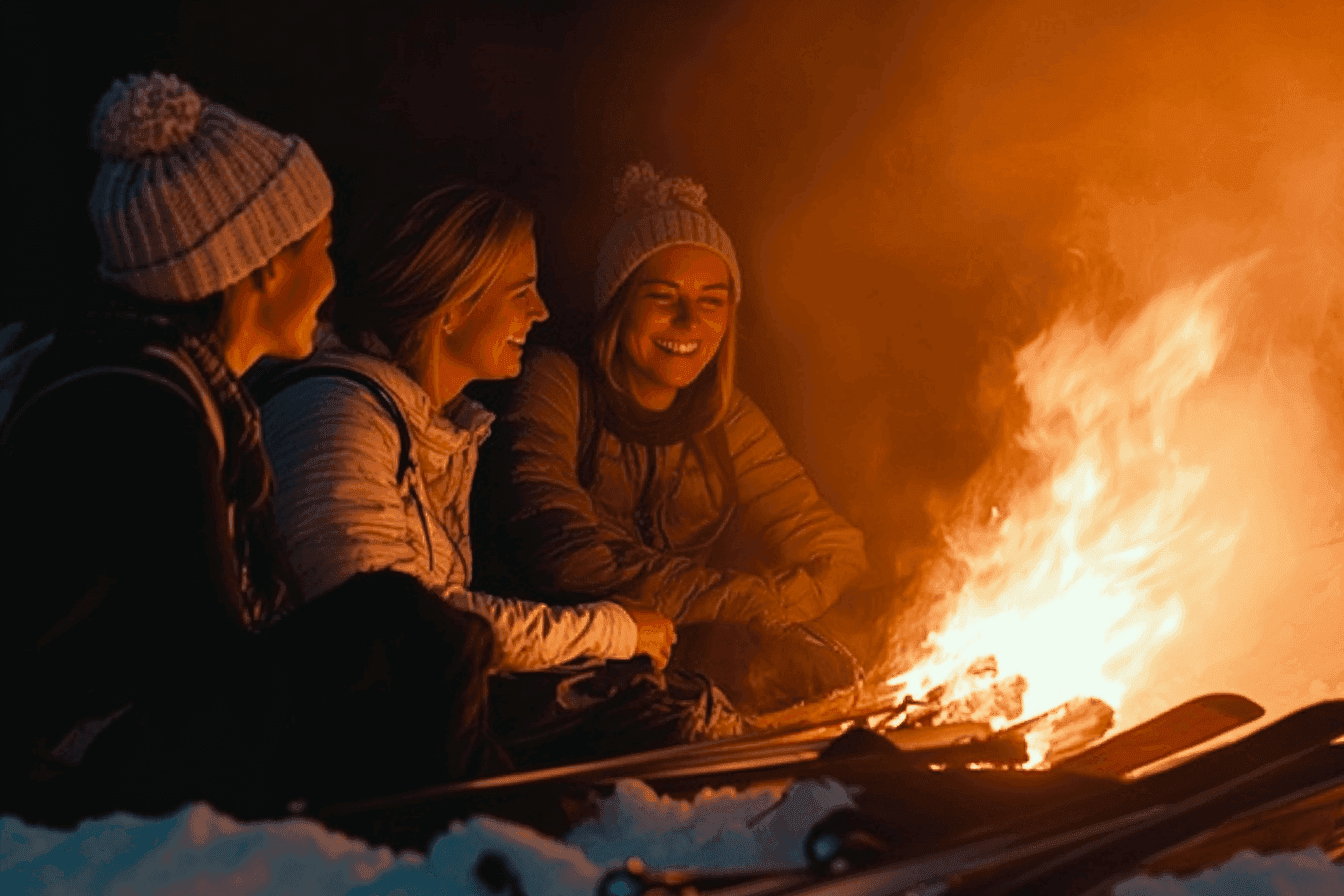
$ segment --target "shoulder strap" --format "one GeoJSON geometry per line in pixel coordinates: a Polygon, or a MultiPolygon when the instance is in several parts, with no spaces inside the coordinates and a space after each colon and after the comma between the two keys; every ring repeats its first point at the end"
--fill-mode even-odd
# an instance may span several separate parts
{"type": "Polygon", "coordinates": [[[27,409],[46,396],[64,386],[97,376],[120,374],[154,382],[177,394],[203,414],[218,448],[217,455],[221,468],[225,464],[228,447],[222,415],[213,394],[195,366],[178,354],[169,349],[151,346],[144,349],[145,354],[167,362],[180,373],[190,389],[156,371],[129,365],[98,365],[79,369],[42,386],[8,414],[0,431],[0,443],[6,439],[12,427],[27,409]]]}
{"type": "Polygon", "coordinates": [[[396,480],[400,486],[412,464],[410,430],[404,415],[388,390],[373,377],[361,371],[340,365],[327,364],[293,367],[283,370],[254,384],[251,390],[258,405],[263,405],[282,391],[301,381],[316,377],[333,377],[346,379],[357,383],[369,391],[396,426],[400,442],[396,480]]]}
{"type": "Polygon", "coordinates": [[[578,373],[578,424],[576,442],[576,472],[579,483],[586,490],[590,490],[595,482],[599,436],[594,386],[588,372],[581,366],[578,373]]]}
{"type": "Polygon", "coordinates": [[[179,370],[192,386],[195,394],[195,400],[205,415],[208,424],[219,448],[219,462],[223,468],[228,450],[228,441],[222,415],[216,398],[199,369],[179,352],[157,346],[148,346],[145,350],[146,354],[169,362],[179,370]]]}
{"type": "Polygon", "coordinates": [[[51,346],[54,340],[54,332],[49,332],[25,345],[18,344],[25,324],[17,322],[0,329],[0,424],[6,419],[15,399],[19,395],[28,371],[42,354],[51,346]]]}

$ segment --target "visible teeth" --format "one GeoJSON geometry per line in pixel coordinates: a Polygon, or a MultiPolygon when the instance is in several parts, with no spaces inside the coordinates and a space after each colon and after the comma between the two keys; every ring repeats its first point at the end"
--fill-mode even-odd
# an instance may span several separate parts
{"type": "Polygon", "coordinates": [[[669,340],[653,339],[654,343],[662,349],[671,353],[679,355],[688,355],[697,351],[700,345],[699,341],[683,342],[678,342],[669,340]]]}

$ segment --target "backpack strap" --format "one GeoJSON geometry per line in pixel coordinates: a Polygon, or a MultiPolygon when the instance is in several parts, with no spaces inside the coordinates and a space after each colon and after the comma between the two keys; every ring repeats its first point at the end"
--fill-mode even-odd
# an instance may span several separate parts
{"type": "Polygon", "coordinates": [[[263,405],[287,388],[304,380],[316,377],[336,377],[356,382],[368,391],[392,420],[398,432],[399,448],[396,482],[401,486],[408,471],[413,465],[411,457],[411,437],[409,427],[404,415],[386,387],[373,377],[361,371],[340,365],[325,364],[307,366],[289,367],[250,385],[253,396],[259,406],[263,405]]]}
{"type": "Polygon", "coordinates": [[[595,482],[598,450],[599,432],[596,409],[596,399],[595,388],[587,371],[581,368],[578,377],[578,424],[576,442],[576,473],[579,483],[586,491],[590,490],[595,482]]]}
{"type": "Polygon", "coordinates": [[[218,402],[204,377],[198,368],[179,352],[158,346],[150,345],[145,350],[146,354],[173,364],[192,386],[195,394],[195,401],[204,413],[206,420],[219,448],[219,462],[222,470],[225,463],[228,444],[223,418],[218,402]]]}
{"type": "Polygon", "coordinates": [[[125,375],[153,382],[176,394],[201,412],[216,444],[218,465],[223,469],[228,447],[222,415],[212,392],[201,374],[192,363],[178,353],[158,346],[148,346],[143,350],[144,354],[168,363],[179,373],[186,384],[172,379],[160,372],[132,365],[99,365],[81,368],[42,386],[4,417],[0,433],[0,444],[7,440],[10,430],[25,411],[46,396],[65,386],[87,379],[107,375],[125,375]]]}

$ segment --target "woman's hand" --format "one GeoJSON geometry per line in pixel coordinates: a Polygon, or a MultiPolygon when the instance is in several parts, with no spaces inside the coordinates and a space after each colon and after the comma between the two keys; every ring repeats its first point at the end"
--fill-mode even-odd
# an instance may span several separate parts
{"type": "Polygon", "coordinates": [[[657,669],[664,669],[668,662],[672,646],[676,640],[675,628],[672,621],[658,613],[646,610],[627,608],[627,612],[635,623],[638,629],[637,653],[649,655],[657,669]]]}

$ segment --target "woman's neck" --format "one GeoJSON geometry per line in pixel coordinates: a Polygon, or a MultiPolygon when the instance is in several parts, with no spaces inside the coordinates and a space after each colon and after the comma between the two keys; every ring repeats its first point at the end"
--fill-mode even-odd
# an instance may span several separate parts
{"type": "Polygon", "coordinates": [[[261,296],[248,278],[225,289],[223,302],[215,331],[225,363],[234,376],[240,376],[273,347],[257,321],[261,296]]]}
{"type": "Polygon", "coordinates": [[[429,395],[433,408],[441,409],[459,396],[465,387],[473,378],[471,371],[456,363],[444,353],[440,353],[437,363],[430,364],[423,369],[409,371],[412,377],[429,395]]]}
{"type": "Polygon", "coordinates": [[[216,330],[225,364],[234,376],[240,376],[266,353],[267,347],[246,328],[234,326],[227,316],[222,315],[216,330]]]}

